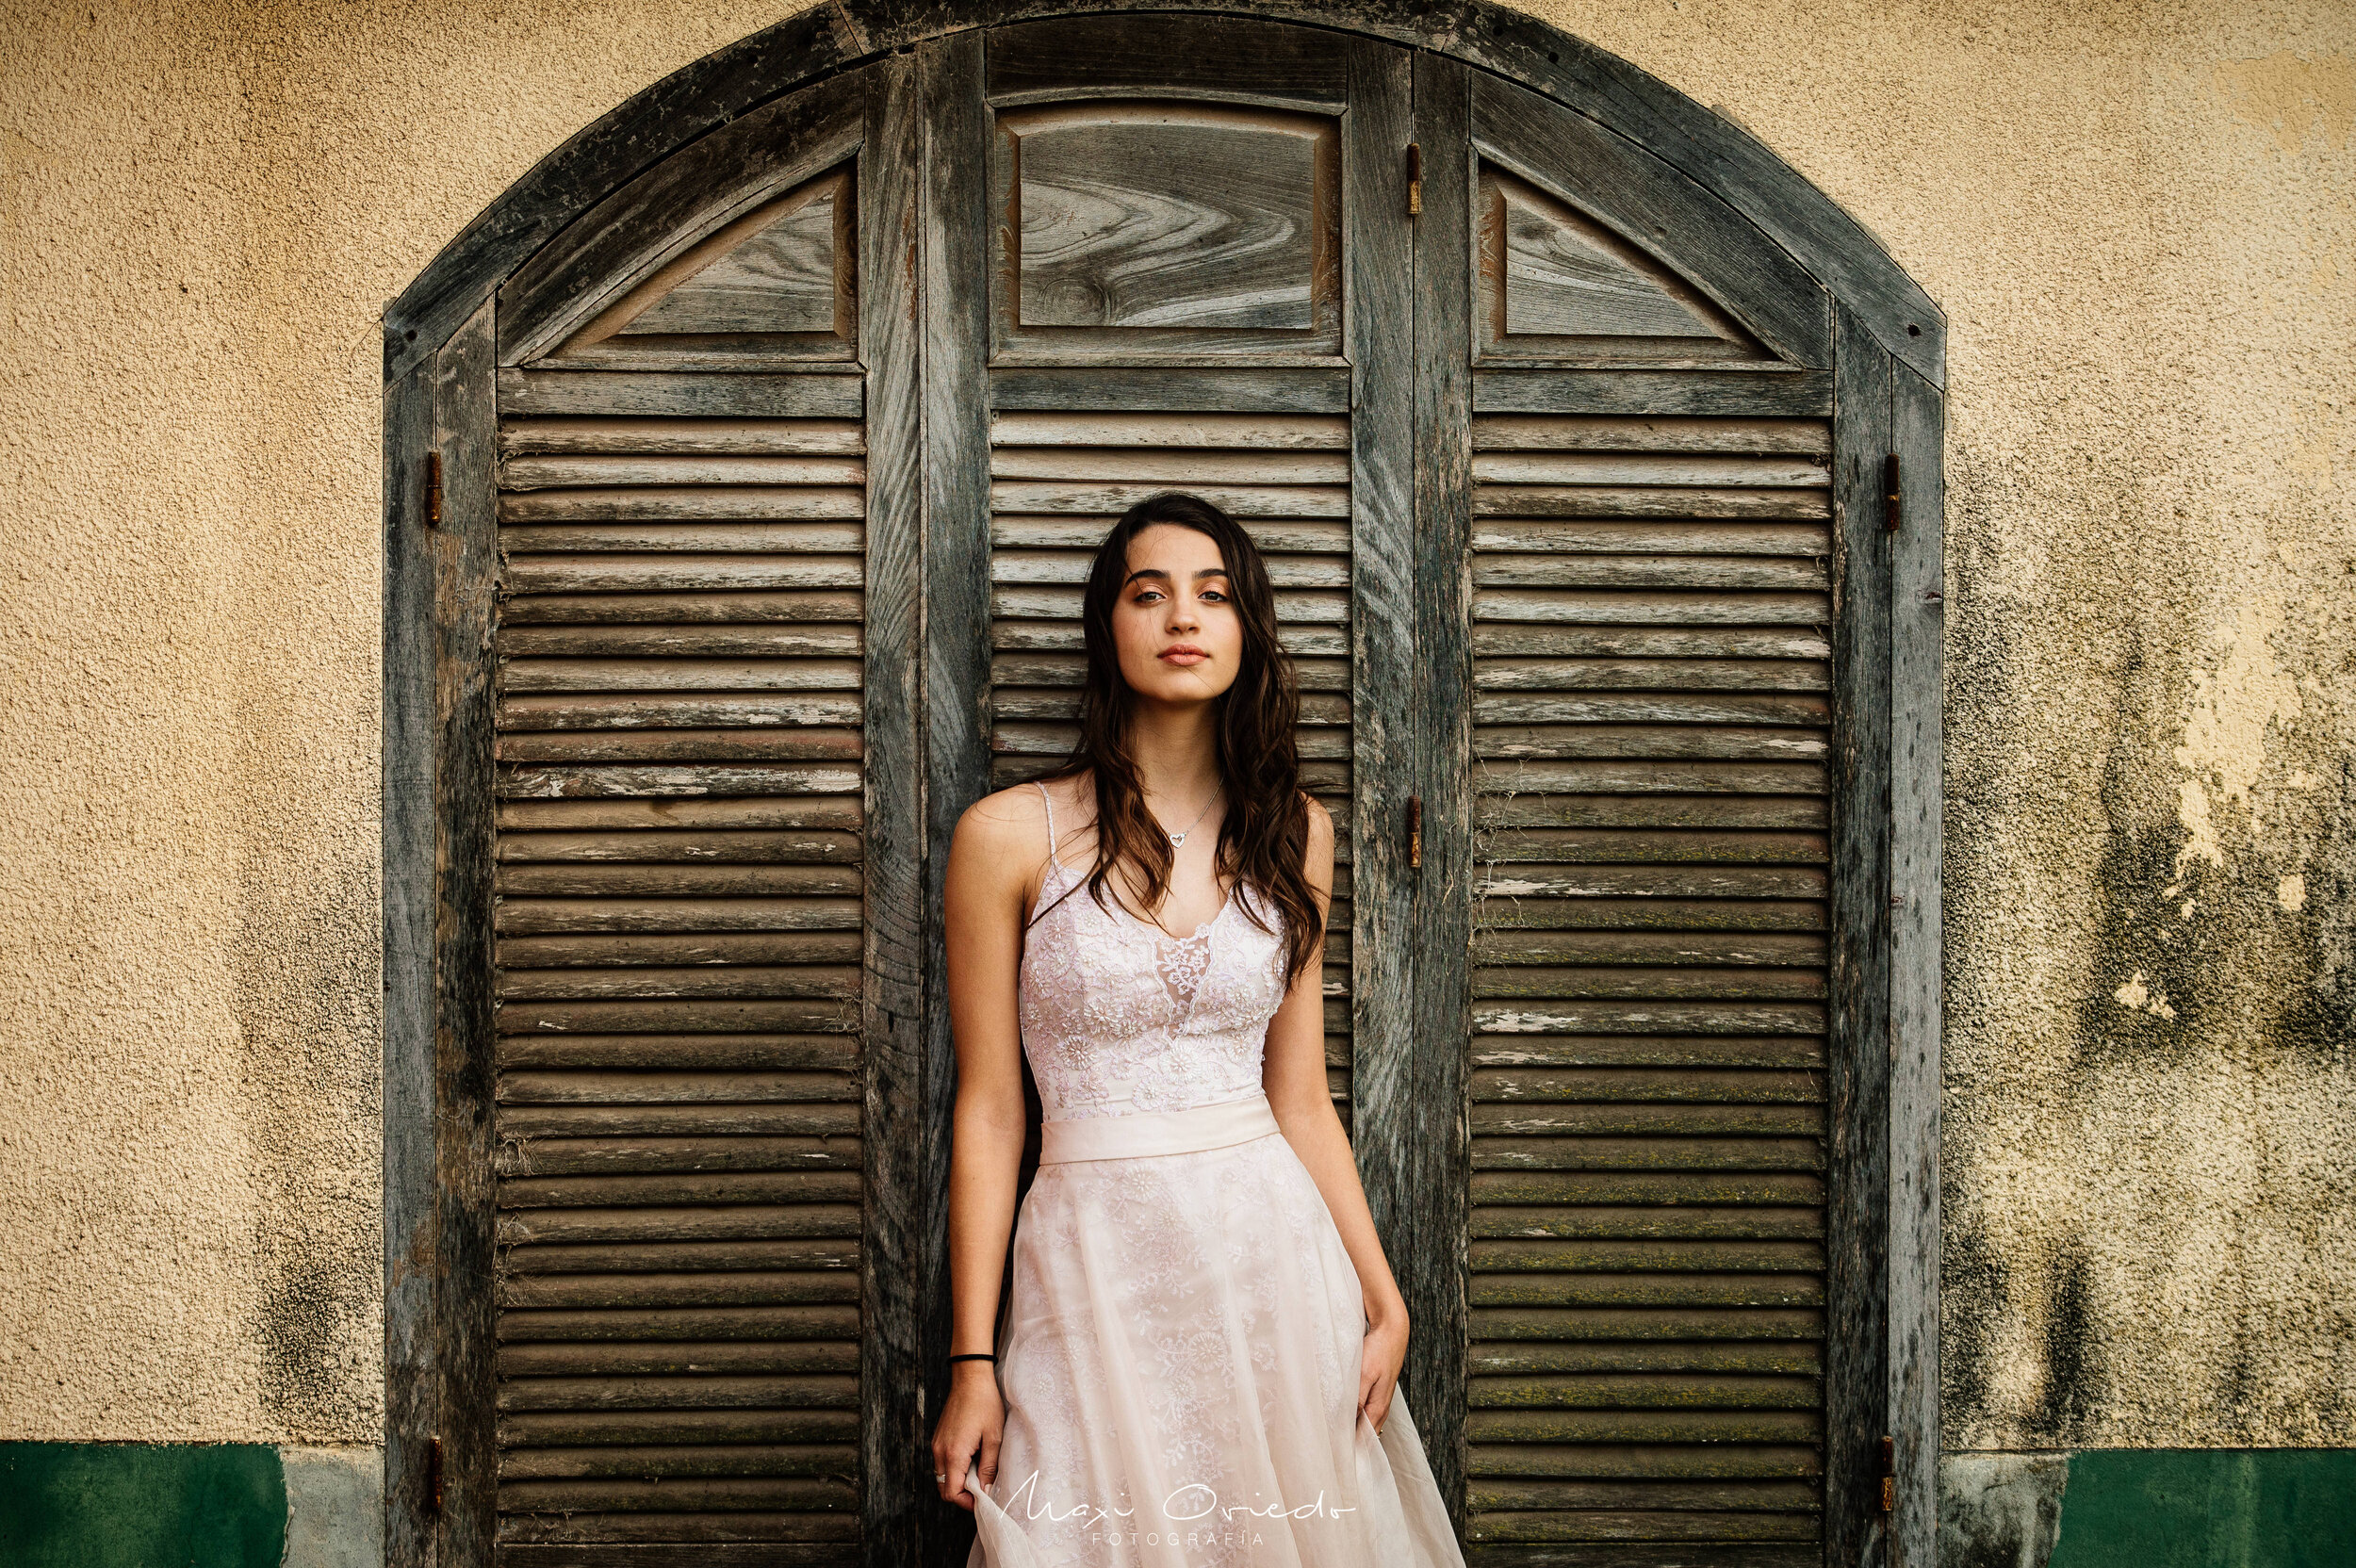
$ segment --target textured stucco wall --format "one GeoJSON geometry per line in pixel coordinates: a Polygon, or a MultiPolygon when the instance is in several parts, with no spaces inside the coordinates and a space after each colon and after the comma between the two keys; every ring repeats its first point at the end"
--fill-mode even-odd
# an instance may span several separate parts
{"type": "MultiPolygon", "coordinates": [[[[1532,8],[1737,118],[1864,220],[1951,315],[1948,1439],[1958,1446],[2348,1443],[2356,1391],[2356,1216],[2344,1152],[2355,1141],[2356,743],[2356,524],[2348,500],[2356,319],[2356,26],[2333,0],[2258,7],[1831,4],[1604,0],[1532,8]]],[[[0,389],[0,1436],[368,1443],[380,1425],[376,903],[378,310],[468,218],[549,148],[640,87],[784,12],[734,1],[663,8],[602,0],[173,6],[86,2],[0,14],[0,215],[7,330],[0,389]]]]}

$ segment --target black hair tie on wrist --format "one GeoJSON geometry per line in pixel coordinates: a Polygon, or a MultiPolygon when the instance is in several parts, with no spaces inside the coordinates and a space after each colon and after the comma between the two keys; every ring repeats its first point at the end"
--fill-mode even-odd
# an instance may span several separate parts
{"type": "Polygon", "coordinates": [[[964,1361],[979,1360],[994,1362],[995,1358],[994,1353],[967,1353],[965,1354],[953,1355],[947,1359],[952,1364],[964,1361]]]}

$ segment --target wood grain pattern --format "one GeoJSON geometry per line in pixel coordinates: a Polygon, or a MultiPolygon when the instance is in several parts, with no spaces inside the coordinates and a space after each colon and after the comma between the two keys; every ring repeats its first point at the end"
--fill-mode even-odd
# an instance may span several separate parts
{"type": "Polygon", "coordinates": [[[1572,206],[1496,168],[1482,167],[1479,182],[1478,351],[1489,356],[1622,358],[1658,363],[1717,359],[1756,360],[1765,357],[1759,344],[1706,295],[1640,248],[1572,206]]]}
{"type": "Polygon", "coordinates": [[[1729,371],[1704,376],[1657,370],[1588,370],[1582,373],[1483,368],[1474,372],[1474,412],[1482,415],[1672,416],[1691,415],[1766,417],[1829,415],[1832,396],[1831,377],[1824,372],[1762,373],[1729,371]]]}
{"type": "Polygon", "coordinates": [[[443,1385],[439,1424],[443,1489],[435,1547],[437,1560],[480,1560],[488,1556],[495,1526],[497,1452],[493,1433],[496,1337],[493,1144],[496,1002],[489,964],[493,906],[491,788],[496,701],[494,667],[486,656],[496,614],[497,514],[494,311],[486,305],[456,335],[435,361],[435,419],[444,484],[443,514],[435,541],[437,911],[435,916],[436,1048],[437,1331],[443,1385]]]}
{"type": "Polygon", "coordinates": [[[1415,140],[1424,149],[1422,214],[1414,221],[1414,541],[1408,606],[1415,666],[1405,688],[1416,792],[1423,797],[1421,867],[1410,874],[1415,952],[1406,1056],[1397,1069],[1389,1125],[1396,1149],[1387,1185],[1399,1231],[1385,1239],[1424,1346],[1401,1381],[1427,1431],[1435,1475],[1461,1536],[1473,1528],[1464,1508],[1464,1351],[1467,1314],[1465,1169],[1469,1141],[1464,1054],[1430,1049],[1430,1041],[1464,1039],[1475,1004],[1467,962],[1472,916],[1471,659],[1468,645],[1468,543],[1472,521],[1470,374],[1472,327],[1463,309],[1432,306],[1471,298],[1469,74],[1454,61],[1421,52],[1415,57],[1415,140]]]}
{"type": "Polygon", "coordinates": [[[1930,1568],[1936,1560],[1939,1413],[1940,1056],[1942,1004],[1942,883],[1943,400],[1939,391],[1908,368],[1892,370],[1892,449],[1901,463],[1901,516],[1890,565],[1891,979],[1890,1331],[1891,1424],[1896,1443],[1897,1492],[1890,1534],[1892,1568],[1930,1568]]]}
{"type": "Polygon", "coordinates": [[[845,173],[823,177],[746,216],[681,258],[683,276],[659,279],[647,301],[627,296],[615,311],[629,313],[609,331],[621,335],[822,333],[848,335],[837,316],[843,300],[838,270],[849,263],[845,240],[852,196],[845,173]]]}
{"type": "Polygon", "coordinates": [[[1017,320],[1024,326],[1103,326],[1304,328],[1313,326],[1317,141],[1332,132],[1328,123],[1200,111],[1185,120],[1161,110],[1144,118],[1066,110],[1045,122],[1000,121],[1015,142],[1017,320]]]}
{"type": "Polygon", "coordinates": [[[991,407],[996,410],[1140,411],[1298,414],[1337,414],[1350,409],[1350,372],[1346,368],[1289,367],[1212,371],[1189,367],[1117,368],[993,368],[988,375],[991,407]]]}
{"type": "MultiPolygon", "coordinates": [[[[989,116],[982,100],[985,40],[975,31],[928,42],[919,49],[923,115],[921,387],[923,564],[922,815],[914,826],[925,846],[922,881],[908,895],[924,908],[923,973],[945,973],[946,938],[933,913],[941,907],[948,847],[962,811],[991,788],[988,703],[990,682],[990,384],[988,379],[990,225],[988,203],[989,116]]],[[[919,1459],[931,1433],[922,1412],[938,1410],[946,1395],[951,1330],[945,1205],[956,1081],[955,1040],[945,987],[933,983],[924,988],[917,1036],[901,1086],[919,1120],[904,1133],[903,1176],[923,1184],[924,1249],[917,1260],[922,1311],[912,1344],[924,1359],[910,1378],[924,1390],[916,1429],[904,1446],[907,1459],[919,1459]]],[[[869,1494],[871,1540],[895,1539],[901,1555],[874,1554],[875,1567],[961,1568],[972,1546],[972,1516],[938,1500],[927,1471],[920,1468],[922,1480],[899,1498],[869,1494]]],[[[1036,1168],[1033,1145],[1017,1178],[1019,1192],[1036,1168]]],[[[1001,1280],[1001,1316],[1006,1305],[1011,1251],[1001,1280]]]]}
{"type": "MultiPolygon", "coordinates": [[[[504,416],[562,416],[605,417],[692,416],[855,420],[863,415],[863,380],[838,374],[588,374],[508,368],[499,372],[499,394],[504,416]]],[[[630,442],[596,449],[607,452],[646,450],[643,436],[630,442]]],[[[826,427],[830,433],[840,433],[840,424],[826,427]]]]}
{"type": "Polygon", "coordinates": [[[1666,265],[1653,275],[1657,284],[1675,279],[1708,296],[1724,314],[1786,364],[1820,369],[1830,366],[1826,296],[1798,263],[1731,207],[1648,152],[1528,89],[1481,74],[1474,78],[1471,138],[1485,158],[1502,169],[1586,210],[1621,237],[1641,236],[1666,265]]]}
{"type": "Polygon", "coordinates": [[[867,872],[860,1024],[865,1072],[860,1103],[866,1227],[861,1257],[861,1469],[859,1505],[870,1562],[910,1562],[920,1543],[919,1515],[908,1504],[929,1485],[925,1389],[944,1344],[941,1292],[946,1161],[926,1031],[928,942],[925,802],[921,789],[928,715],[921,688],[925,631],[924,349],[921,286],[911,262],[920,246],[926,129],[918,59],[907,54],[888,59],[868,106],[860,170],[860,337],[868,349],[869,459],[865,717],[867,872]]]}
{"type": "MultiPolygon", "coordinates": [[[[551,354],[640,284],[710,237],[849,157],[859,142],[864,104],[874,89],[871,72],[853,71],[775,99],[691,145],[608,195],[528,262],[499,290],[500,364],[513,367],[551,354]]],[[[761,357],[775,357],[773,346],[765,346],[761,357]]]]}
{"type": "Polygon", "coordinates": [[[990,270],[993,363],[1058,364],[1148,353],[1207,356],[1207,364],[1231,355],[1333,356],[1340,344],[1340,155],[1338,131],[1331,116],[1164,101],[1133,103],[1086,101],[1004,111],[997,118],[990,174],[1001,250],[990,270]]]}
{"type": "Polygon", "coordinates": [[[433,1285],[436,1226],[435,914],[437,906],[435,761],[440,738],[435,712],[434,579],[424,496],[427,454],[435,448],[434,362],[430,360],[387,387],[384,413],[383,657],[384,680],[382,825],[384,953],[384,1233],[385,1403],[383,1485],[386,1568],[426,1568],[434,1560],[434,1526],[427,1508],[431,1445],[439,1425],[441,1404],[439,1298],[433,1285]]]}
{"type": "Polygon", "coordinates": [[[1884,1538],[1879,1501],[1879,1440],[1890,1431],[1889,1216],[1890,1143],[1890,702],[1891,612],[1882,482],[1890,432],[1890,359],[1845,305],[1836,307],[1838,349],[1835,436],[1836,569],[1833,849],[1835,866],[1829,1054],[1831,1102],[1828,1277],[1836,1306],[1829,1322],[1825,1402],[1825,1523],[1828,1560],[1857,1561],[1884,1538]]]}

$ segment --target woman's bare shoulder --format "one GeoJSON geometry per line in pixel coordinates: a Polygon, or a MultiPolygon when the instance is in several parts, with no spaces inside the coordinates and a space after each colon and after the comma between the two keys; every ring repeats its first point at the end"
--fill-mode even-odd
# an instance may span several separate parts
{"type": "Polygon", "coordinates": [[[1043,851],[1045,843],[1046,805],[1037,786],[1026,782],[995,791],[977,798],[961,814],[956,830],[959,839],[970,841],[975,847],[993,853],[1012,853],[1027,843],[1043,851]]]}
{"type": "Polygon", "coordinates": [[[1305,806],[1312,845],[1318,841],[1320,834],[1330,845],[1333,830],[1333,821],[1329,809],[1312,794],[1304,790],[1301,793],[1305,806]]]}
{"type": "Polygon", "coordinates": [[[1306,805],[1307,826],[1304,866],[1312,880],[1321,888],[1330,886],[1335,856],[1335,830],[1330,811],[1323,804],[1304,791],[1301,795],[1306,805]]]}

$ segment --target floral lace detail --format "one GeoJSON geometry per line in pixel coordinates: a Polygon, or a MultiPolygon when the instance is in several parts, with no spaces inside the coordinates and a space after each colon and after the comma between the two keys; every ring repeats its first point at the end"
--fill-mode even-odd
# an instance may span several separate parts
{"type": "Polygon", "coordinates": [[[1210,933],[1206,931],[1200,935],[1157,945],[1156,969],[1183,1007],[1190,1008],[1201,981],[1207,971],[1209,959],[1210,933]]]}
{"type": "MultiPolygon", "coordinates": [[[[1000,1370],[1011,1401],[1007,1441],[993,1495],[1011,1496],[1029,1475],[1038,1478],[1016,1506],[1035,1543],[1066,1562],[1113,1565],[1163,1558],[1114,1550],[1072,1510],[1084,1497],[1137,1508],[1135,1528],[1153,1529],[1160,1498],[1174,1485],[1205,1487],[1229,1502],[1252,1503],[1269,1478],[1255,1459],[1272,1444],[1315,1451],[1351,1429],[1364,1295],[1317,1186],[1281,1135],[1217,1151],[1041,1168],[1025,1200],[1014,1245],[1013,1315],[1000,1370]],[[1117,1389],[1134,1390],[1144,1425],[1140,1472],[1107,1468],[1100,1429],[1117,1389]],[[1097,1266],[1074,1271],[1068,1261],[1084,1256],[1097,1266]]],[[[1234,1530],[1206,1532],[1184,1561],[1237,1568],[1285,1559],[1281,1549],[1255,1551],[1234,1530]]],[[[1326,1500],[1341,1507],[1362,1502],[1335,1489],[1326,1500]]],[[[1286,1533],[1253,1520],[1263,1537],[1286,1533]]]]}
{"type": "Polygon", "coordinates": [[[1248,888],[1236,887],[1218,915],[1186,938],[1175,938],[1125,910],[1100,906],[1078,873],[1051,858],[1019,973],[1019,1014],[1023,1043],[1048,1119],[1180,1109],[1248,1097],[1261,1089],[1266,1030],[1283,1000],[1281,923],[1248,888]]]}

